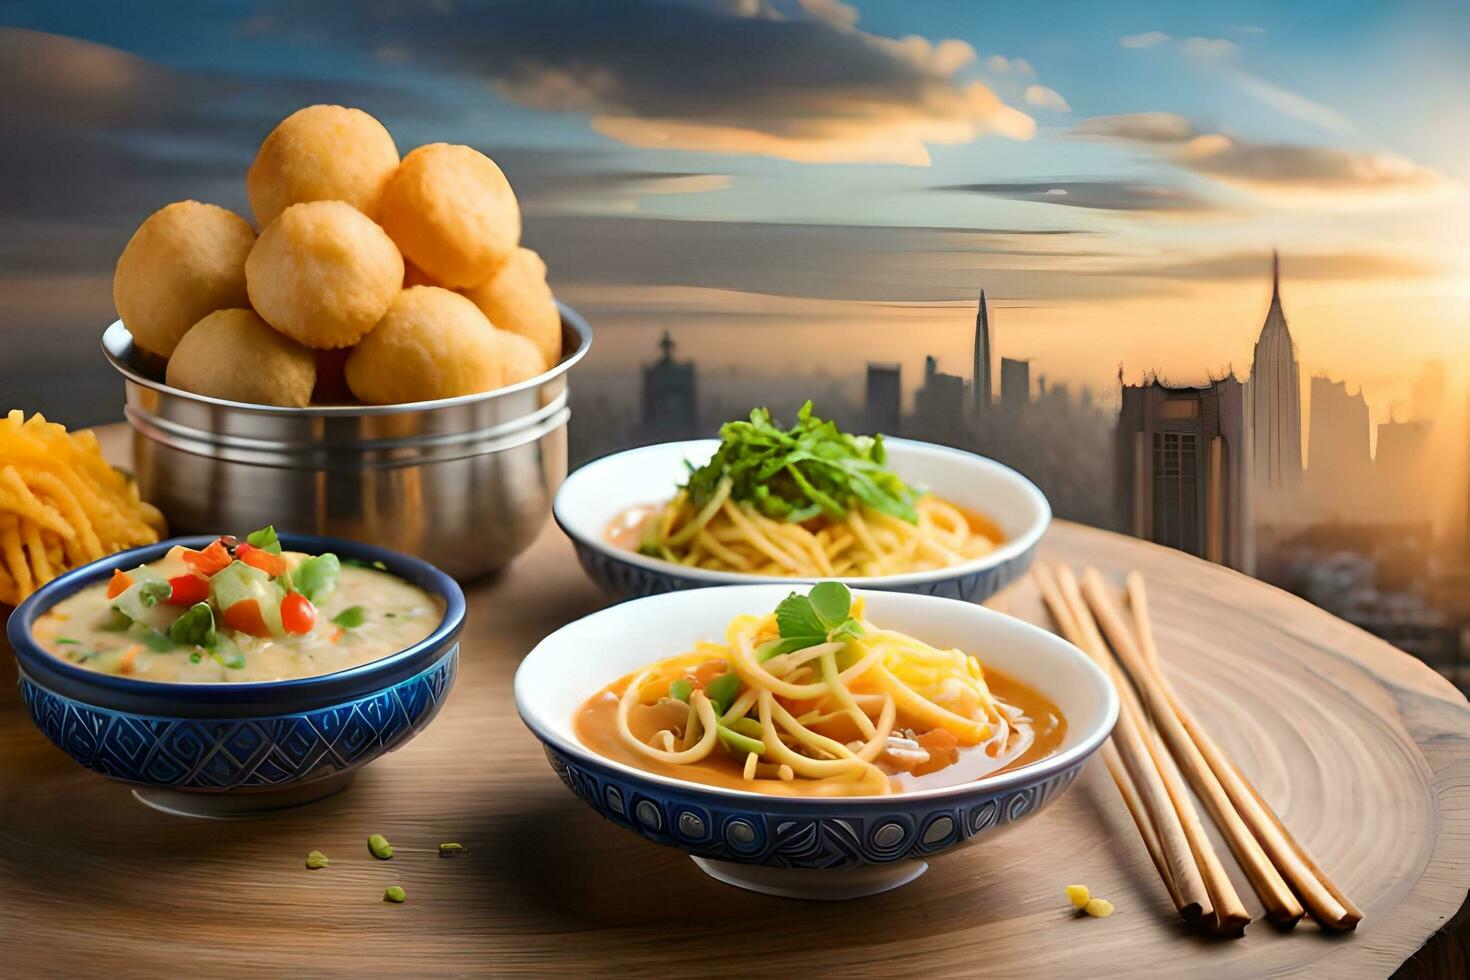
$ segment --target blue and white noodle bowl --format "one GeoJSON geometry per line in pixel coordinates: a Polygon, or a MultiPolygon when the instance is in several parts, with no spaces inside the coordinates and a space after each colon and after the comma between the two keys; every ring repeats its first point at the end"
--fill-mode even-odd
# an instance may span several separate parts
{"type": "Polygon", "coordinates": [[[34,622],[54,605],[87,586],[108,580],[114,570],[157,560],[176,545],[203,548],[213,537],[178,538],[104,558],[59,576],[34,593],[10,617],[7,636],[18,660],[20,693],[34,722],[52,742],[83,767],[134,786],[137,798],[156,808],[188,815],[230,817],[309,802],[343,789],[361,767],[406,743],[436,716],[456,679],[465,607],[462,591],[452,578],[422,560],[348,540],[284,534],[279,535],[285,549],[316,554],[330,551],[340,558],[381,563],[384,570],[434,595],[445,606],[442,620],[426,638],[400,651],[362,665],[319,676],[267,682],[175,683],[142,680],[93,671],[65,662],[40,647],[31,637],[34,622]]]}
{"type": "MultiPolygon", "coordinates": [[[[813,578],[768,576],[690,567],[643,555],[610,542],[607,529],[633,508],[663,504],[689,476],[688,463],[698,467],[709,460],[721,443],[709,439],[659,444],[616,453],[588,463],[571,474],[558,491],[553,510],[556,521],[571,538],[584,571],[612,597],[644,596],[703,587],[769,582],[817,581],[813,578]]],[[[912,440],[884,438],[889,467],[908,483],[984,517],[1000,530],[1004,541],[982,557],[944,568],[871,577],[836,577],[854,588],[908,592],[981,602],[1024,574],[1051,519],[1051,509],[1043,493],[1020,473],[995,461],[961,450],[912,440]]]]}
{"type": "Polygon", "coordinates": [[[515,677],[516,704],[525,723],[544,744],[551,766],[569,789],[601,816],[647,839],[688,852],[703,870],[722,881],[759,891],[804,898],[849,898],[895,888],[923,874],[928,860],[961,844],[1031,817],[1057,799],[1112,730],[1119,708],[1113,685],[1084,653],[1052,634],[1014,618],[969,603],[913,594],[860,591],[869,620],[943,648],[956,647],[1039,691],[1054,703],[1067,721],[1065,737],[1053,756],[973,782],[888,796],[814,797],[773,796],[686,781],[641,770],[595,753],[579,739],[573,719],[586,700],[608,684],[648,664],[691,648],[700,639],[718,639],[734,616],[769,611],[792,590],[790,584],[716,588],[637,599],[594,613],[549,635],[524,660],[515,677]]]}

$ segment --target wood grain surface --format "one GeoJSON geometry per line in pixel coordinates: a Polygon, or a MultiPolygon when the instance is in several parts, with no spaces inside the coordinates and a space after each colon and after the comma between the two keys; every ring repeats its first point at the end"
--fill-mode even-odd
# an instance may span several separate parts
{"type": "MultiPolygon", "coordinates": [[[[1356,933],[1329,936],[1307,921],[1289,934],[1257,920],[1240,941],[1186,935],[1100,761],[1052,808],[1012,829],[935,859],[927,875],[895,892],[847,903],[802,903],[739,891],[706,878],[687,858],[601,820],[563,788],[514,711],[510,682],[520,659],[541,636],[603,604],[554,526],[504,574],[470,588],[461,677],[442,714],[422,736],[364,771],[346,792],[308,807],[245,822],[207,822],[166,816],[135,803],[127,788],[83,771],[45,741],[22,712],[11,656],[0,658],[0,969],[11,975],[601,973],[648,975],[769,974],[1060,976],[1256,976],[1305,972],[1321,977],[1384,977],[1394,972],[1460,911],[1470,885],[1470,712],[1463,697],[1423,665],[1305,603],[1227,570],[1127,538],[1059,522],[1043,543],[1048,561],[1095,565],[1114,578],[1135,567],[1147,576],[1164,668],[1180,693],[1321,864],[1367,913],[1356,933]],[[1117,912],[1103,921],[1076,917],[1062,891],[1076,881],[1114,902],[1117,912]],[[388,863],[370,858],[364,841],[371,832],[387,835],[398,852],[388,863]],[[302,864],[310,849],[326,851],[334,864],[314,873],[302,864]],[[461,841],[469,852],[451,860],[435,853],[440,841],[461,841]],[[407,904],[384,904],[383,889],[404,886],[407,904]]],[[[1045,624],[1039,598],[1028,580],[994,600],[997,607],[1045,624]]],[[[1463,932],[1431,956],[1436,971],[1463,949],[1463,932]]],[[[1228,866],[1253,915],[1261,911],[1243,875],[1228,866]]]]}

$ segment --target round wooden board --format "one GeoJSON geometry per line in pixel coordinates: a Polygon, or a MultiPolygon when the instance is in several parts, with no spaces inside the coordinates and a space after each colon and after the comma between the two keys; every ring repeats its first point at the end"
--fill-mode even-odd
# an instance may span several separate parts
{"type": "MultiPolygon", "coordinates": [[[[855,902],[806,904],[739,891],[706,878],[687,858],[600,820],[563,788],[514,712],[510,684],[519,659],[543,634],[602,605],[554,527],[504,575],[470,588],[461,679],[439,719],[417,740],[365,771],[345,793],[305,808],[242,823],[196,821],[161,815],[134,802],[127,789],[78,769],[30,726],[15,692],[13,659],[2,658],[0,709],[0,939],[10,971],[72,974],[528,973],[955,975],[1022,976],[1259,975],[1309,971],[1323,977],[1383,977],[1393,972],[1462,907],[1470,875],[1470,708],[1447,683],[1407,656],[1296,599],[1226,570],[1115,535],[1058,522],[1043,546],[1047,560],[1146,574],[1166,669],[1183,694],[1317,859],[1367,913],[1356,933],[1328,936],[1308,921],[1286,934],[1259,920],[1237,941],[1184,934],[1106,772],[1096,763],[1057,804],[1031,821],[935,860],[927,874],[901,890],[855,902]],[[1069,910],[1062,888],[1083,882],[1118,908],[1106,921],[1079,918],[1069,910]],[[389,863],[368,856],[365,837],[384,833],[398,850],[389,863]],[[334,859],[327,870],[308,872],[302,860],[314,848],[334,859]],[[459,858],[438,858],[436,844],[453,839],[470,850],[459,858]],[[407,889],[406,905],[381,902],[390,883],[407,889]]],[[[994,602],[999,608],[1045,623],[1034,589],[1024,581],[994,602]]],[[[1258,915],[1247,881],[1236,871],[1236,885],[1258,915]]]]}

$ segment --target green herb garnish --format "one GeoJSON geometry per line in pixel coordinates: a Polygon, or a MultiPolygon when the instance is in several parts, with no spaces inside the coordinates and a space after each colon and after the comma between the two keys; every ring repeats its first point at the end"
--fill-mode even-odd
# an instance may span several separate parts
{"type": "Polygon", "coordinates": [[[59,645],[79,645],[80,641],[67,637],[57,637],[54,642],[59,645]]]}
{"type": "Polygon", "coordinates": [[[150,579],[140,583],[138,587],[138,597],[143,606],[150,607],[157,605],[160,601],[166,601],[172,593],[172,587],[166,580],[158,579],[150,579]]]}
{"type": "Polygon", "coordinates": [[[346,629],[351,629],[361,626],[365,621],[366,617],[364,609],[360,606],[352,606],[343,610],[333,617],[331,622],[346,629]]]}
{"type": "Polygon", "coordinates": [[[852,602],[851,593],[843,583],[829,581],[816,584],[805,597],[793,592],[777,606],[775,615],[781,639],[763,649],[760,654],[761,660],[824,643],[862,635],[862,626],[850,615],[852,602]]]}
{"type": "Polygon", "coordinates": [[[268,525],[247,535],[246,541],[252,546],[277,555],[282,554],[282,548],[273,525],[268,525]]]}
{"type": "Polygon", "coordinates": [[[195,604],[174,622],[169,629],[168,638],[178,644],[208,647],[216,641],[218,636],[215,627],[212,609],[207,600],[195,604]]]}
{"type": "Polygon", "coordinates": [[[207,652],[210,657],[228,669],[243,669],[246,664],[246,658],[232,642],[223,636],[217,636],[214,642],[208,647],[207,652]]]}
{"type": "Polygon", "coordinates": [[[692,504],[700,508],[712,498],[725,480],[730,481],[730,494],[733,500],[750,504],[770,518],[791,522],[805,521],[822,513],[837,519],[845,518],[854,499],[880,512],[913,523],[918,520],[914,502],[920,494],[885,467],[886,458],[881,435],[863,436],[841,432],[833,422],[815,417],[809,400],[799,411],[796,425],[786,431],[774,424],[767,409],[754,409],[748,421],[729,421],[720,428],[721,445],[708,464],[693,470],[685,486],[692,504]]]}
{"type": "Polygon", "coordinates": [[[129,632],[137,637],[144,645],[157,652],[169,652],[174,650],[177,645],[168,634],[141,624],[136,624],[129,632]]]}

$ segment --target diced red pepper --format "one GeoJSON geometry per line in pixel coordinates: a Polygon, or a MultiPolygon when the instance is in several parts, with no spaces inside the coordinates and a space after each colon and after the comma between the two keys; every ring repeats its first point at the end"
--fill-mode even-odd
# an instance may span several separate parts
{"type": "Polygon", "coordinates": [[[210,590],[208,580],[189,572],[169,579],[171,593],[167,600],[168,604],[179,606],[191,606],[208,598],[210,590]]]}
{"type": "Polygon", "coordinates": [[[292,591],[284,598],[281,608],[282,625],[288,633],[301,635],[310,632],[314,625],[317,617],[317,611],[313,604],[302,594],[292,591]]]}
{"type": "Polygon", "coordinates": [[[273,577],[284,574],[287,568],[287,564],[284,557],[246,543],[241,543],[236,546],[235,557],[244,563],[260,570],[273,577]]]}
{"type": "Polygon", "coordinates": [[[238,601],[223,612],[223,622],[229,628],[258,637],[269,636],[269,630],[262,616],[258,600],[252,598],[238,601]]]}
{"type": "Polygon", "coordinates": [[[121,570],[115,570],[109,582],[106,594],[108,599],[114,599],[132,585],[132,580],[130,576],[121,570]]]}
{"type": "Polygon", "coordinates": [[[183,560],[198,574],[208,577],[222,570],[230,564],[232,560],[229,552],[221,540],[216,540],[201,551],[185,550],[182,554],[183,560]]]}

